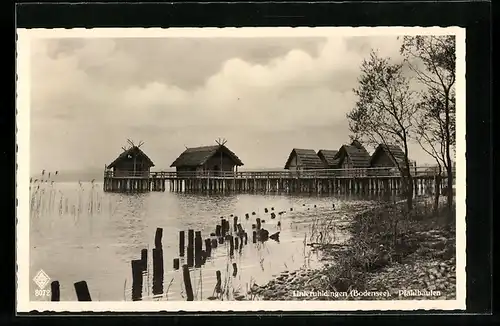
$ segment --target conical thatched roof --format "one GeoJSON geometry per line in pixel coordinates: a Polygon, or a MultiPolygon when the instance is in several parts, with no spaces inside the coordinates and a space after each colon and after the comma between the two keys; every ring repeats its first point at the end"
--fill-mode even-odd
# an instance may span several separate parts
{"type": "Polygon", "coordinates": [[[154,167],[154,164],[150,158],[137,146],[133,146],[128,149],[122,152],[112,163],[107,166],[107,168],[112,168],[116,166],[120,161],[128,159],[131,157],[136,157],[136,158],[140,157],[144,159],[150,167],[154,167]]]}
{"type": "Polygon", "coordinates": [[[204,146],[191,148],[187,148],[171,165],[171,167],[178,167],[183,166],[194,167],[203,165],[207,161],[216,154],[222,152],[229,156],[234,162],[236,166],[242,166],[243,164],[241,160],[231,151],[227,147],[223,145],[215,145],[211,146],[204,146]]]}

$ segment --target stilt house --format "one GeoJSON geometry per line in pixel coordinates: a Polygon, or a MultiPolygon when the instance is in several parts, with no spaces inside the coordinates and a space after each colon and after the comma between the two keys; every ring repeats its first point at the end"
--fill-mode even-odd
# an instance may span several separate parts
{"type": "Polygon", "coordinates": [[[122,147],[123,151],[113,162],[106,166],[106,171],[112,171],[112,175],[115,177],[149,177],[150,169],[154,164],[150,158],[139,148],[144,143],[140,142],[137,146],[130,142],[132,146],[129,148],[122,147]]]}
{"type": "MultiPolygon", "coordinates": [[[[370,161],[370,167],[375,168],[388,168],[387,170],[383,169],[375,169],[370,171],[370,175],[400,175],[402,171],[406,170],[405,157],[404,151],[397,145],[393,145],[379,144],[372,155],[370,161]]],[[[410,167],[410,171],[415,168],[415,162],[409,160],[410,167]]]]}
{"type": "Polygon", "coordinates": [[[371,156],[362,144],[359,141],[355,140],[349,145],[343,145],[339,150],[335,158],[338,159],[338,167],[343,170],[339,171],[341,176],[366,176],[368,172],[368,168],[370,167],[370,162],[371,156]]]}
{"type": "Polygon", "coordinates": [[[193,176],[200,175],[212,175],[216,176],[225,175],[230,175],[230,172],[237,172],[237,168],[244,165],[235,153],[230,150],[223,144],[207,146],[188,148],[171,164],[171,167],[175,167],[179,175],[193,176]]]}
{"type": "Polygon", "coordinates": [[[338,169],[339,167],[339,158],[337,158],[338,150],[328,150],[322,149],[318,151],[318,155],[321,160],[322,161],[325,168],[326,169],[338,169]]]}

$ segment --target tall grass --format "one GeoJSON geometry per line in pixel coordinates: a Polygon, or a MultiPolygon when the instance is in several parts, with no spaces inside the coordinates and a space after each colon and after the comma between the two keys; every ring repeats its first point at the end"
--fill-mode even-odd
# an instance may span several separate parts
{"type": "Polygon", "coordinates": [[[417,202],[412,210],[408,211],[406,206],[403,202],[393,203],[381,203],[377,206],[367,211],[357,215],[352,224],[351,230],[353,237],[348,241],[348,245],[342,250],[331,253],[334,258],[335,263],[329,267],[323,287],[333,291],[347,291],[352,288],[363,290],[366,278],[368,274],[393,263],[401,263],[410,255],[417,252],[421,243],[415,240],[417,234],[431,230],[452,230],[454,226],[447,223],[447,208],[443,203],[436,212],[432,199],[425,199],[417,202]]]}
{"type": "MultiPolygon", "coordinates": [[[[62,185],[58,180],[57,175],[57,171],[54,173],[42,171],[42,178],[31,178],[29,186],[30,198],[30,214],[31,218],[40,218],[46,216],[71,216],[77,219],[83,216],[92,216],[102,214],[104,205],[104,195],[101,188],[92,180],[88,182],[79,181],[75,187],[67,187],[62,185]]],[[[108,207],[111,213],[113,205],[110,200],[108,207]]]]}

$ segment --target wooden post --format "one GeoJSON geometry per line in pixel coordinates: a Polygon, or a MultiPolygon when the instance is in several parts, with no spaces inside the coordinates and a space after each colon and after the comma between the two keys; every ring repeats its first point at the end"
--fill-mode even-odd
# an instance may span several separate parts
{"type": "Polygon", "coordinates": [[[215,287],[216,293],[221,293],[221,273],[218,269],[216,272],[216,276],[217,282],[215,287]]]}
{"type": "Polygon", "coordinates": [[[51,282],[51,301],[60,301],[60,286],[59,281],[55,281],[51,282]]]}
{"type": "Polygon", "coordinates": [[[193,229],[189,229],[188,232],[188,238],[187,257],[187,263],[188,267],[193,267],[194,265],[194,231],[193,229]]]}
{"type": "Polygon", "coordinates": [[[194,248],[194,239],[195,235],[194,234],[194,230],[192,229],[188,229],[188,246],[190,246],[194,248]]]}
{"type": "Polygon", "coordinates": [[[215,249],[215,247],[216,249],[218,245],[218,241],[215,237],[215,239],[211,239],[211,248],[215,249]]]}
{"type": "Polygon", "coordinates": [[[221,236],[223,237],[225,236],[227,231],[226,226],[226,220],[224,219],[222,219],[221,224],[221,236]]]}
{"type": "Polygon", "coordinates": [[[206,263],[207,255],[206,251],[205,250],[201,250],[200,257],[200,265],[204,265],[206,263]]]}
{"type": "Polygon", "coordinates": [[[209,238],[205,239],[205,249],[206,255],[207,257],[211,257],[211,240],[212,239],[209,238]]]}
{"type": "Polygon", "coordinates": [[[201,254],[202,248],[202,244],[201,231],[196,231],[195,234],[195,253],[194,251],[195,257],[195,267],[197,268],[201,267],[202,259],[201,254]]]}
{"type": "Polygon", "coordinates": [[[237,264],[235,263],[232,264],[233,268],[233,277],[236,277],[237,275],[238,270],[237,268],[237,264]]]}
{"type": "Polygon", "coordinates": [[[155,248],[161,248],[162,246],[162,238],[163,230],[162,228],[158,228],[156,229],[155,240],[155,248]]]}
{"type": "Polygon", "coordinates": [[[234,237],[234,248],[237,250],[239,247],[239,239],[238,237],[234,237]]]}
{"type": "MultiPolygon", "coordinates": [[[[80,281],[73,284],[77,295],[78,301],[92,301],[91,298],[90,294],[86,281],[80,281]]],[[[141,274],[142,276],[142,272],[141,270],[141,274]]]]}
{"type": "Polygon", "coordinates": [[[142,275],[143,268],[143,264],[142,260],[133,260],[131,261],[132,273],[132,300],[134,301],[138,301],[142,299],[143,273],[142,275]]]}
{"type": "Polygon", "coordinates": [[[184,257],[185,253],[185,231],[179,231],[179,255],[180,257],[184,257]]]}
{"type": "Polygon", "coordinates": [[[154,248],[153,251],[153,294],[155,295],[164,293],[163,292],[163,279],[164,275],[163,257],[163,253],[161,248],[154,248]]]}
{"type": "Polygon", "coordinates": [[[234,216],[233,219],[233,229],[235,233],[237,230],[238,220],[238,216],[234,216]]]}
{"type": "Polygon", "coordinates": [[[230,251],[230,256],[231,258],[234,254],[234,238],[231,234],[229,237],[230,251]]]}
{"type": "Polygon", "coordinates": [[[142,249],[141,252],[141,256],[142,270],[145,271],[147,270],[147,262],[148,250],[146,249],[142,249]]]}
{"type": "Polygon", "coordinates": [[[187,297],[187,301],[193,301],[194,299],[193,291],[191,282],[189,268],[187,264],[184,264],[183,267],[183,276],[186,293],[187,297]]]}

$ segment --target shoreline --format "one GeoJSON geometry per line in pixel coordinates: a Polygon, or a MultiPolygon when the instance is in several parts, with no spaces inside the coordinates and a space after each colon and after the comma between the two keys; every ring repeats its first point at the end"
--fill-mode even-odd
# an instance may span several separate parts
{"type": "Polygon", "coordinates": [[[395,203],[377,205],[354,214],[346,226],[351,236],[342,244],[334,243],[306,244],[322,254],[322,266],[316,269],[301,268],[290,272],[285,271],[264,285],[252,285],[244,300],[451,300],[456,298],[456,276],[455,271],[456,261],[454,224],[450,225],[444,221],[444,207],[434,213],[428,197],[414,200],[414,209],[409,213],[404,210],[405,201],[395,203]]]}

